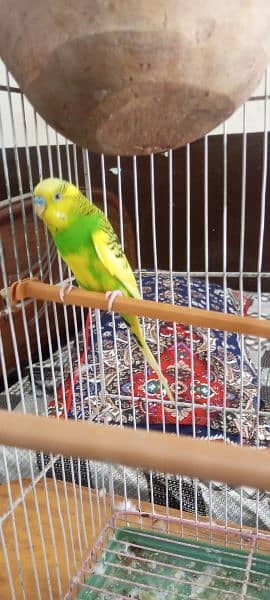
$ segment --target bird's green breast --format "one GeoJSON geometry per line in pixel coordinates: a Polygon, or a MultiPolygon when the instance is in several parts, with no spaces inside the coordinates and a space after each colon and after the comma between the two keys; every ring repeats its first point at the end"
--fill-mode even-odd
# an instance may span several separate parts
{"type": "Polygon", "coordinates": [[[67,228],[54,234],[53,238],[59,252],[66,263],[70,268],[79,284],[87,289],[97,291],[102,290],[102,286],[99,275],[101,268],[100,262],[94,247],[92,240],[92,233],[96,225],[93,219],[82,217],[77,217],[67,228]]]}
{"type": "Polygon", "coordinates": [[[93,228],[90,220],[82,217],[78,217],[70,222],[69,226],[64,229],[60,230],[53,234],[53,238],[56,245],[60,253],[64,259],[68,254],[78,253],[82,248],[89,247],[90,242],[92,237],[92,230],[93,228]]]}

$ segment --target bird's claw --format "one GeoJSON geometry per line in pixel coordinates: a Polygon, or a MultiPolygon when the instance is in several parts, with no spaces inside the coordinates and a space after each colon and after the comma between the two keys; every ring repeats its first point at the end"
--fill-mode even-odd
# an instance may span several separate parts
{"type": "Polygon", "coordinates": [[[112,312],[112,306],[114,301],[117,296],[123,296],[123,294],[121,290],[116,290],[112,291],[107,291],[105,295],[107,300],[108,300],[108,311],[111,312],[112,312]]]}
{"type": "Polygon", "coordinates": [[[69,294],[73,287],[72,283],[75,279],[76,278],[71,278],[64,281],[60,284],[60,291],[59,293],[61,301],[64,302],[64,298],[65,294],[69,294]]]}

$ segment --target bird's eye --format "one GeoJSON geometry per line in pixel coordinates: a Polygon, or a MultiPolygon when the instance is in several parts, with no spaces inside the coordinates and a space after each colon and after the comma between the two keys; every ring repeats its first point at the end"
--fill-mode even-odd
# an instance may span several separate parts
{"type": "Polygon", "coordinates": [[[54,197],[55,200],[57,201],[61,199],[62,198],[62,194],[60,193],[56,193],[54,197]]]}

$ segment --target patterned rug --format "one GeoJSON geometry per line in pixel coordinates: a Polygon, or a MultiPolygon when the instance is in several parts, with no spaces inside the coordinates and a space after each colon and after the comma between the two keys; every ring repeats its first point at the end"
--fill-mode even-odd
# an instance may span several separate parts
{"type": "MultiPolygon", "coordinates": [[[[96,392],[101,389],[97,347],[97,330],[93,313],[91,328],[88,316],[85,340],[81,331],[78,339],[81,355],[78,364],[76,339],[70,341],[70,345],[57,350],[50,358],[32,366],[34,381],[31,385],[30,369],[26,369],[21,382],[14,383],[9,390],[9,396],[17,411],[47,413],[47,398],[49,401],[51,414],[56,414],[56,405],[59,404],[59,412],[63,415],[64,405],[61,390],[62,368],[66,378],[64,401],[71,419],[76,412],[79,419],[84,411],[96,421],[133,424],[134,416],[140,420],[140,426],[146,426],[145,393],[138,394],[134,402],[127,396],[127,412],[123,410],[123,397],[119,406],[118,398],[109,395],[108,390],[113,389],[118,393],[112,316],[104,313],[102,317],[102,336],[106,390],[105,396],[97,396],[96,392]],[[75,394],[70,383],[70,354],[72,359],[75,394]],[[55,402],[55,380],[58,387],[58,401],[55,402]],[[87,346],[87,360],[83,353],[87,346]]],[[[137,469],[65,457],[56,461],[53,467],[47,471],[47,475],[99,489],[111,493],[112,481],[115,494],[137,500],[138,496],[143,500],[170,506],[214,519],[225,519],[229,522],[270,530],[270,493],[263,491],[259,493],[249,488],[232,488],[218,482],[211,483],[186,477],[176,477],[169,474],[155,473],[149,474],[137,469]]],[[[231,363],[224,370],[224,333],[218,343],[217,332],[211,331],[210,372],[216,373],[217,387],[209,402],[211,439],[224,443],[224,436],[229,444],[240,440],[239,430],[240,422],[238,405],[242,394],[243,404],[249,411],[242,417],[242,438],[244,443],[255,443],[257,434],[260,447],[270,447],[270,340],[261,340],[260,346],[257,338],[244,336],[242,350],[243,376],[241,385],[241,340],[236,336],[227,335],[227,350],[231,357],[231,363]],[[226,405],[232,400],[236,405],[228,408],[233,419],[226,419],[226,429],[223,436],[224,424],[222,416],[221,396],[226,397],[226,405]],[[265,411],[257,419],[254,413],[258,410],[257,389],[257,380],[260,385],[260,409],[265,411]],[[228,398],[228,391],[234,393],[234,398],[228,398]],[[222,360],[217,361],[218,353],[222,360]]],[[[197,371],[201,382],[207,363],[207,334],[205,330],[194,329],[191,336],[189,328],[177,328],[177,342],[184,345],[184,356],[180,357],[183,378],[178,384],[182,401],[179,405],[178,414],[181,418],[179,433],[191,435],[195,432],[190,424],[191,407],[189,399],[184,405],[182,389],[185,373],[184,364],[190,366],[187,357],[201,367],[197,371]],[[185,416],[184,409],[189,411],[185,416]]],[[[0,460],[0,482],[5,482],[7,478],[6,467],[7,463],[9,479],[18,479],[18,466],[22,477],[37,476],[42,468],[50,462],[51,456],[44,456],[44,462],[39,453],[21,450],[5,447],[6,461],[0,460]]],[[[127,329],[115,314],[117,350],[121,352],[122,362],[118,364],[120,386],[131,386],[127,329]]],[[[223,310],[224,305],[231,314],[240,312],[239,293],[229,290],[225,299],[222,289],[214,285],[209,287],[209,305],[215,310],[223,310]]],[[[196,394],[196,435],[205,436],[207,432],[207,416],[206,403],[209,395],[199,394],[199,385],[196,392],[190,383],[185,382],[186,398],[196,394]]],[[[264,318],[270,318],[270,294],[262,294],[260,304],[256,294],[246,293],[244,299],[244,313],[255,317],[260,314],[264,318]]],[[[141,375],[144,371],[144,363],[140,352],[132,340],[132,362],[136,387],[144,385],[141,375]]],[[[202,280],[195,280],[191,286],[192,305],[204,308],[207,304],[206,289],[202,280]]],[[[174,341],[175,335],[172,325],[159,323],[162,333],[160,340],[161,360],[174,341]]],[[[188,305],[188,288],[186,279],[174,277],[175,302],[188,305]]],[[[171,302],[171,278],[165,273],[158,277],[157,286],[160,299],[171,302]]],[[[156,322],[145,320],[147,339],[155,355],[157,353],[158,331],[156,322]]],[[[156,299],[156,280],[153,273],[143,276],[143,289],[146,296],[156,299]]],[[[156,402],[149,412],[149,428],[160,428],[160,423],[155,423],[152,409],[159,410],[156,402]]],[[[148,388],[154,393],[151,380],[157,385],[155,374],[148,368],[148,388]]],[[[166,417],[166,429],[175,430],[177,426],[166,417]]],[[[173,378],[166,369],[166,374],[173,386],[176,373],[173,366],[173,378]]],[[[2,402],[5,407],[8,401],[2,393],[2,402]]]]}
{"type": "MultiPolygon", "coordinates": [[[[256,407],[265,413],[258,416],[258,439],[260,446],[270,446],[270,339],[262,339],[252,336],[244,336],[245,351],[255,368],[257,373],[260,372],[260,405],[256,407]]],[[[244,295],[244,303],[246,307],[246,315],[253,317],[259,317],[270,320],[270,295],[266,293],[261,294],[260,299],[256,293],[245,292],[244,295]]],[[[237,292],[233,292],[236,299],[240,301],[240,294],[237,292]]]]}
{"type": "MultiPolygon", "coordinates": [[[[147,385],[145,381],[145,364],[140,351],[132,338],[130,347],[127,328],[119,316],[101,312],[101,328],[100,333],[93,310],[87,319],[85,344],[80,340],[81,346],[87,348],[87,353],[82,352],[79,364],[74,357],[73,384],[67,377],[64,398],[59,386],[57,400],[49,403],[49,411],[51,415],[67,413],[70,418],[84,418],[99,422],[132,426],[136,418],[136,426],[161,429],[165,421],[166,431],[178,431],[182,434],[207,437],[222,442],[255,444],[257,427],[257,370],[261,365],[253,366],[249,352],[251,339],[244,336],[242,345],[238,335],[180,325],[144,320],[145,334],[148,344],[156,356],[158,339],[162,369],[178,399],[177,407],[169,410],[156,401],[160,396],[160,386],[159,381],[152,369],[147,367],[147,385]],[[105,377],[105,392],[101,384],[103,372],[105,377]],[[130,363],[130,349],[132,357],[132,375],[130,363]],[[102,353],[97,349],[102,341],[102,353]],[[192,427],[192,416],[197,424],[192,427]],[[174,349],[176,340],[177,356],[174,349]]],[[[140,496],[141,500],[151,501],[215,519],[220,519],[264,529],[270,529],[269,492],[261,492],[258,497],[256,491],[248,488],[232,488],[218,482],[208,482],[159,473],[148,473],[115,465],[108,465],[90,461],[65,458],[64,462],[59,460],[47,474],[82,484],[105,489],[110,493],[112,480],[115,493],[130,499],[140,496]]],[[[173,277],[173,297],[176,304],[240,314],[240,307],[238,294],[228,290],[226,296],[220,286],[211,284],[207,289],[203,280],[191,280],[190,288],[185,277],[173,277]]],[[[172,300],[171,277],[166,273],[159,274],[157,280],[153,272],[142,275],[142,289],[145,298],[168,302],[172,300]]],[[[270,421],[267,416],[260,434],[260,446],[267,446],[269,442],[267,431],[270,421]]],[[[249,312],[255,299],[247,295],[244,304],[244,315],[249,312]]],[[[38,466],[42,468],[41,458],[37,454],[38,466]]],[[[51,458],[45,456],[45,465],[51,458]]],[[[260,409],[264,407],[262,397],[260,409]]]]}
{"type": "MultiPolygon", "coordinates": [[[[162,367],[174,391],[176,380],[178,400],[177,415],[166,414],[166,430],[174,431],[178,428],[180,433],[190,435],[195,433],[191,423],[192,409],[189,398],[195,398],[196,436],[210,435],[210,439],[230,443],[239,442],[241,436],[244,443],[255,443],[257,430],[260,447],[270,446],[270,342],[262,340],[259,354],[257,338],[243,337],[242,359],[243,373],[241,378],[241,340],[235,335],[225,335],[218,332],[187,328],[179,326],[174,330],[172,324],[156,322],[145,319],[145,333],[152,350],[156,356],[158,344],[158,324],[161,331],[160,348],[162,367]],[[257,403],[257,374],[260,370],[261,409],[266,413],[256,420],[257,403]],[[178,374],[172,361],[172,347],[176,335],[178,374]],[[227,349],[226,370],[224,366],[225,345],[227,349]],[[240,419],[240,406],[247,411],[240,419]],[[223,403],[226,408],[226,419],[223,418],[223,403]],[[210,354],[210,369],[206,366],[210,354]],[[210,353],[208,351],[208,334],[210,343],[210,353]],[[192,378],[192,366],[196,367],[192,378]],[[208,394],[208,377],[210,384],[208,394]]],[[[26,369],[21,384],[15,383],[9,390],[18,411],[47,413],[47,397],[49,400],[49,411],[54,416],[58,409],[60,415],[67,411],[70,418],[86,416],[92,420],[133,426],[134,418],[138,419],[138,426],[145,427],[148,419],[150,429],[161,428],[158,403],[153,400],[158,397],[159,383],[151,368],[147,369],[149,405],[147,417],[144,382],[144,360],[135,343],[131,340],[134,400],[130,397],[132,386],[127,328],[115,314],[115,336],[112,315],[103,312],[101,317],[103,353],[106,390],[101,392],[100,366],[95,315],[88,316],[86,326],[86,338],[79,332],[80,361],[77,357],[77,342],[73,340],[50,358],[32,366],[34,381],[31,385],[30,371],[26,369]],[[61,392],[62,368],[66,377],[64,397],[61,392]],[[74,395],[72,389],[70,375],[70,354],[73,367],[74,395]],[[114,338],[117,346],[119,380],[116,371],[114,338]],[[118,380],[123,397],[119,403],[118,380]],[[59,388],[55,399],[55,380],[59,388]],[[22,389],[25,402],[22,407],[22,389]]],[[[150,501],[208,517],[270,530],[270,493],[261,491],[259,495],[250,488],[232,488],[218,482],[211,483],[186,477],[176,477],[169,474],[149,473],[121,466],[65,457],[55,461],[53,467],[48,468],[52,457],[18,449],[16,457],[14,448],[5,448],[9,478],[18,479],[18,465],[22,477],[36,476],[47,465],[47,475],[99,489],[110,494],[113,483],[114,493],[130,499],[150,501]]],[[[193,306],[206,308],[208,299],[210,308],[235,314],[239,313],[239,293],[228,290],[226,298],[220,286],[210,285],[207,292],[203,280],[193,280],[189,289],[185,278],[173,277],[174,303],[187,305],[190,297],[193,306]]],[[[170,302],[172,298],[170,274],[159,274],[157,281],[153,273],[142,275],[144,297],[170,302]]],[[[256,294],[245,294],[244,313],[255,316],[260,312],[264,318],[270,318],[270,295],[263,295],[260,308],[256,294]]],[[[6,469],[4,461],[0,459],[0,482],[6,481],[6,469]]]]}
{"type": "MultiPolygon", "coordinates": [[[[243,347],[241,356],[239,338],[237,334],[204,329],[145,319],[144,324],[145,337],[155,356],[159,339],[160,361],[161,367],[177,400],[176,407],[160,401],[161,395],[159,378],[148,365],[145,379],[145,365],[143,356],[135,341],[131,338],[130,342],[127,328],[119,315],[113,315],[103,312],[101,316],[101,330],[99,335],[95,314],[89,315],[86,324],[86,343],[87,353],[82,353],[79,365],[73,370],[74,395],[70,378],[65,382],[65,398],[59,387],[57,402],[52,401],[49,406],[50,414],[64,415],[65,409],[70,418],[82,418],[100,422],[133,426],[135,420],[136,426],[162,429],[164,423],[167,431],[178,431],[183,434],[200,436],[221,434],[237,442],[241,438],[251,444],[255,434],[257,391],[257,375],[243,347]],[[105,377],[105,389],[102,389],[102,372],[105,377]],[[102,345],[102,354],[99,348],[98,339],[102,345]]],[[[225,311],[231,314],[239,314],[239,305],[236,298],[229,289],[225,298],[222,287],[212,283],[206,288],[204,280],[193,279],[188,287],[187,278],[174,276],[173,281],[173,302],[182,306],[190,306],[220,311],[225,311]]],[[[143,298],[172,302],[172,285],[170,276],[165,273],[159,274],[157,279],[153,273],[142,275],[143,298]]]]}

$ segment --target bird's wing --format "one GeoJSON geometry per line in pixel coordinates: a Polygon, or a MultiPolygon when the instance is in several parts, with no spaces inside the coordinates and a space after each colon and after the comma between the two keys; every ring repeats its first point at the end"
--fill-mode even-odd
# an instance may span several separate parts
{"type": "Polygon", "coordinates": [[[140,295],[134,274],[124,253],[117,237],[109,222],[103,222],[101,228],[92,233],[92,238],[95,249],[99,258],[105,267],[113,277],[115,277],[127,290],[130,296],[136,298],[140,298],[140,295]]]}

